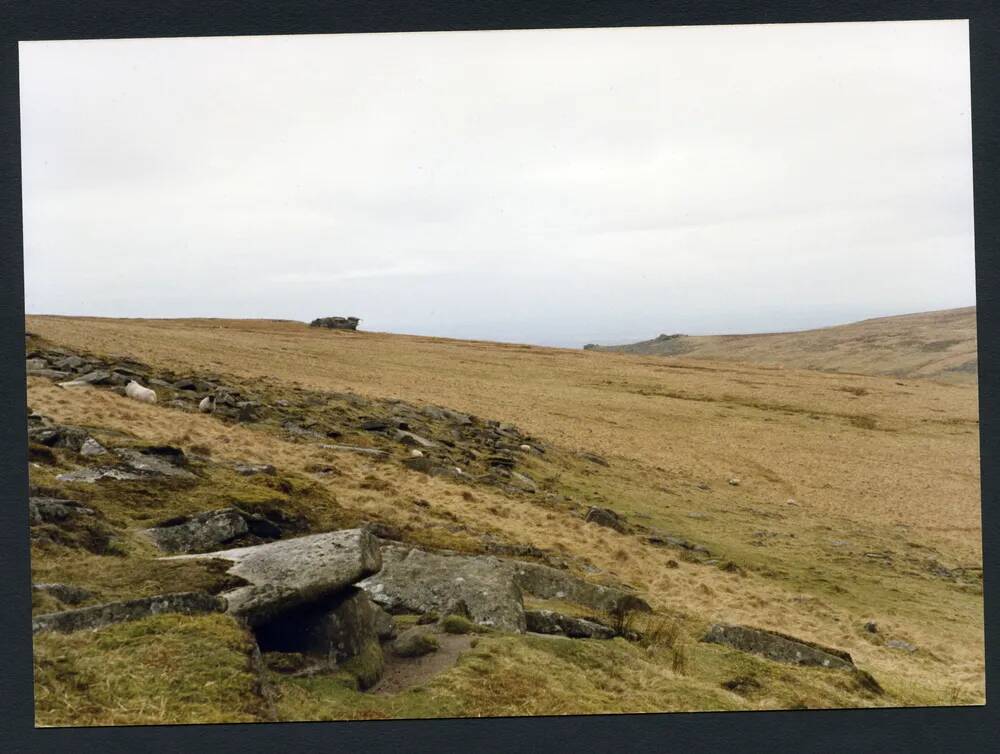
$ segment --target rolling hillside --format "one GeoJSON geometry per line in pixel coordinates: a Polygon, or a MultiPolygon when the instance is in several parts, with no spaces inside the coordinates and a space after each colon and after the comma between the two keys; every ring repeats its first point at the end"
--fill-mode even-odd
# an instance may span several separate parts
{"type": "MultiPolygon", "coordinates": [[[[785,369],[755,363],[647,356],[311,328],[302,323],[261,320],[135,320],[36,316],[27,318],[27,399],[35,421],[29,472],[39,520],[31,527],[35,618],[67,609],[66,598],[81,610],[168,593],[223,593],[235,584],[209,560],[164,560],[148,535],[152,528],[195,527],[204,515],[241,516],[280,541],[375,526],[387,561],[404,546],[470,560],[547,566],[580,584],[635,591],[654,611],[636,618],[642,640],[572,638],[487,628],[484,633],[453,635],[410,608],[394,616],[400,633],[433,629],[441,647],[424,663],[395,656],[386,642],[382,685],[362,690],[367,660],[314,674],[297,654],[260,647],[264,662],[252,661],[255,638],[224,614],[164,615],[89,631],[35,635],[37,723],[43,725],[350,719],[975,704],[985,701],[978,406],[976,385],[785,369]],[[705,640],[717,624],[776,632],[847,653],[865,674],[790,664],[705,640]],[[110,377],[130,374],[157,391],[155,405],[130,400],[110,377]],[[130,473],[120,462],[144,451],[173,477],[130,473]],[[199,400],[212,393],[219,403],[211,414],[198,411],[199,400]],[[102,383],[73,386],[63,369],[102,383]],[[178,470],[163,459],[189,459],[178,470]]],[[[614,622],[559,591],[555,597],[525,593],[523,610],[614,622]]]]}
{"type": "Polygon", "coordinates": [[[794,368],[908,378],[922,378],[961,383],[975,383],[977,379],[976,307],[963,308],[870,319],[845,325],[803,331],[761,334],[696,336],[662,335],[651,340],[616,346],[586,346],[587,350],[593,350],[648,355],[729,360],[778,365],[794,368]]]}

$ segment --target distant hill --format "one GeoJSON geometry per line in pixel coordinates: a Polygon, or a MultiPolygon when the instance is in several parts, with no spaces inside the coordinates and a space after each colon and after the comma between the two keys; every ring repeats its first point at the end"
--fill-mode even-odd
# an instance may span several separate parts
{"type": "Polygon", "coordinates": [[[787,367],[969,383],[977,381],[977,336],[975,307],[962,308],[871,319],[844,325],[803,331],[761,334],[696,336],[678,335],[661,335],[651,340],[616,346],[584,346],[590,350],[661,356],[678,356],[782,365],[787,367]]]}

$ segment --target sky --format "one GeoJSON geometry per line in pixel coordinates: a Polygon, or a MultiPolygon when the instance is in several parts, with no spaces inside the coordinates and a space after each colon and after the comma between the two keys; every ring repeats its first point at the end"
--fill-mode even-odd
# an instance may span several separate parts
{"type": "Polygon", "coordinates": [[[26,312],[31,313],[142,317],[360,318],[363,330],[567,346],[632,342],[665,333],[703,334],[784,331],[975,304],[968,27],[966,21],[62,41],[20,43],[21,120],[26,312]]]}

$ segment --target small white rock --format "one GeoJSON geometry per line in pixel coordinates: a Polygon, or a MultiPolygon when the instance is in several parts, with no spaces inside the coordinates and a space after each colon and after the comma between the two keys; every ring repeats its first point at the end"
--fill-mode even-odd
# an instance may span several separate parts
{"type": "Polygon", "coordinates": [[[83,442],[79,451],[81,455],[89,457],[105,454],[106,449],[94,439],[89,437],[83,442]]]}
{"type": "Polygon", "coordinates": [[[728,482],[731,486],[739,486],[740,482],[740,478],[732,478],[728,480],[728,482]]]}
{"type": "Polygon", "coordinates": [[[410,452],[410,456],[413,457],[422,457],[423,453],[418,449],[412,449],[410,452]]]}

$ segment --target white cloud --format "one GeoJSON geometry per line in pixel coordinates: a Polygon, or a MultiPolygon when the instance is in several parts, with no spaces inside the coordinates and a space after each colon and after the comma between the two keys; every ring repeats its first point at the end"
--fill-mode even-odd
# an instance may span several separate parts
{"type": "Polygon", "coordinates": [[[314,285],[372,278],[413,277],[421,277],[444,274],[450,271],[442,267],[430,265],[415,264],[411,263],[378,268],[356,269],[349,269],[338,272],[314,274],[299,272],[291,272],[280,274],[270,278],[271,282],[278,284],[305,284],[314,285]]]}
{"type": "Polygon", "coordinates": [[[974,304],[971,161],[967,23],[928,22],[42,42],[21,43],[22,135],[27,310],[33,312],[144,316],[312,317],[355,314],[371,329],[570,345],[647,337],[662,332],[742,332],[826,325],[862,317],[974,304]]]}

